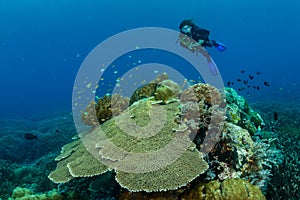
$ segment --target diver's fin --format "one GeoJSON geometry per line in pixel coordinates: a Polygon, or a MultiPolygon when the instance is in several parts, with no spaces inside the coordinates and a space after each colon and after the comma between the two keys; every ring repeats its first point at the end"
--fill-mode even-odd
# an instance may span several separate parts
{"type": "Polygon", "coordinates": [[[213,46],[217,48],[220,52],[224,52],[226,50],[226,46],[223,44],[214,40],[211,40],[213,46]]]}

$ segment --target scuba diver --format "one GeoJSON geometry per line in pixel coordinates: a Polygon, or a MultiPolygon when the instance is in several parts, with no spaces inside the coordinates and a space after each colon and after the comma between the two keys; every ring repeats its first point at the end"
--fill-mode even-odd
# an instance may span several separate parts
{"type": "Polygon", "coordinates": [[[190,37],[197,42],[203,47],[205,48],[208,47],[216,47],[220,52],[224,52],[226,48],[227,47],[223,44],[214,40],[209,40],[209,37],[210,31],[207,30],[199,27],[191,20],[183,20],[179,26],[180,32],[190,37]]]}

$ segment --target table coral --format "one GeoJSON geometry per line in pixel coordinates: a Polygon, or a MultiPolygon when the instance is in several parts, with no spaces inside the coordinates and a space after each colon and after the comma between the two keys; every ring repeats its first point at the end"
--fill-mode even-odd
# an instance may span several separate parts
{"type": "Polygon", "coordinates": [[[85,137],[96,144],[89,146],[89,151],[92,151],[94,156],[98,153],[98,160],[89,153],[84,146],[76,141],[71,144],[67,145],[63,148],[62,155],[57,158],[59,162],[56,170],[49,175],[50,179],[56,182],[66,182],[73,177],[94,176],[102,173],[106,169],[100,161],[106,164],[110,169],[114,169],[117,173],[116,179],[122,186],[127,188],[132,191],[160,191],[174,189],[185,185],[201,174],[205,172],[208,166],[202,157],[202,153],[197,150],[187,134],[175,132],[173,131],[179,126],[175,121],[176,113],[179,113],[179,103],[175,102],[164,105],[151,104],[151,99],[146,100],[141,100],[133,104],[130,109],[116,117],[107,121],[100,127],[96,128],[82,138],[83,143],[88,143],[85,137]],[[146,155],[153,152],[151,156],[145,160],[136,159],[136,153],[142,153],[146,155]],[[124,171],[127,167],[133,167],[137,170],[141,170],[140,173],[124,171]],[[165,111],[165,121],[156,117],[154,118],[149,117],[147,113],[151,115],[162,117],[165,111]],[[156,130],[156,125],[162,124],[161,129],[156,130]],[[160,149],[167,147],[166,152],[160,149]],[[149,122],[151,126],[144,128],[149,122]],[[141,126],[133,126],[138,123],[141,126]],[[94,168],[94,172],[88,172],[94,168]],[[135,121],[133,125],[130,121],[135,121]],[[148,133],[152,137],[147,137],[148,133]],[[143,185],[141,182],[146,181],[143,185]],[[122,151],[118,151],[121,147],[122,151]],[[167,151],[168,149],[174,151],[167,151]]]}
{"type": "Polygon", "coordinates": [[[91,155],[86,149],[86,148],[80,140],[76,140],[64,146],[60,155],[55,159],[58,161],[57,168],[47,176],[54,182],[57,183],[65,183],[69,181],[75,177],[82,177],[95,176],[103,173],[107,171],[107,167],[91,155]]]}
{"type": "MultiPolygon", "coordinates": [[[[214,180],[209,183],[199,186],[200,190],[205,192],[206,198],[233,198],[230,186],[240,185],[244,186],[239,193],[240,197],[252,197],[250,191],[244,192],[247,184],[240,179],[236,180],[231,178],[243,178],[258,186],[263,187],[264,181],[269,180],[272,163],[263,161],[272,158],[276,151],[268,150],[269,146],[258,140],[252,138],[264,124],[260,115],[251,108],[243,97],[239,96],[233,89],[227,88],[225,92],[226,98],[226,103],[221,91],[208,84],[197,83],[182,92],[177,84],[169,80],[154,81],[136,90],[130,101],[130,106],[124,110],[119,110],[118,115],[108,118],[98,117],[99,124],[86,134],[80,134],[82,143],[78,141],[65,146],[61,155],[57,157],[58,163],[57,169],[48,176],[55,182],[66,182],[75,177],[97,176],[107,170],[115,171],[117,183],[131,191],[142,191],[153,192],[177,189],[199,180],[214,180]],[[236,181],[231,182],[227,179],[236,181]]],[[[203,194],[197,198],[202,199],[203,194]]],[[[248,185],[247,189],[253,186],[248,185]]]]}

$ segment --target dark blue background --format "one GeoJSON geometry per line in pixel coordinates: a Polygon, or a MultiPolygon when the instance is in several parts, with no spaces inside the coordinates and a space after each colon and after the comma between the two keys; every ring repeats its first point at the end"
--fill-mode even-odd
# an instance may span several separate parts
{"type": "Polygon", "coordinates": [[[299,71],[300,24],[299,1],[295,0],[280,1],[236,0],[227,1],[221,0],[130,0],[126,1],[98,0],[72,1],[68,0],[0,0],[0,96],[1,100],[0,109],[0,117],[4,118],[17,117],[31,117],[54,112],[71,111],[71,104],[72,88],[77,71],[86,55],[99,43],[109,37],[122,31],[134,28],[150,26],[163,27],[178,30],[179,22],[186,18],[193,18],[198,25],[207,28],[212,32],[210,38],[221,41],[228,46],[227,52],[221,53],[214,49],[208,49],[221,71],[224,82],[240,77],[240,70],[245,69],[250,73],[261,71],[261,76],[255,78],[258,85],[266,80],[271,83],[271,87],[263,87],[258,91],[252,91],[248,97],[250,102],[265,101],[299,101],[299,71]]]}

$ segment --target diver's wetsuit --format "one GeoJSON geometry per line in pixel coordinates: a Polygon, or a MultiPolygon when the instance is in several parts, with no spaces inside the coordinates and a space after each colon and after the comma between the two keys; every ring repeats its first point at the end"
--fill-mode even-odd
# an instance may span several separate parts
{"type": "Polygon", "coordinates": [[[205,48],[208,47],[216,47],[219,51],[224,52],[226,48],[227,47],[223,44],[214,40],[210,40],[209,37],[210,31],[199,27],[190,20],[183,20],[179,26],[180,32],[190,37],[200,44],[201,46],[205,48]]]}
{"type": "Polygon", "coordinates": [[[201,43],[201,46],[206,47],[211,47],[214,45],[210,42],[209,37],[210,31],[207,30],[199,27],[190,20],[183,20],[180,25],[179,28],[182,33],[187,35],[188,36],[192,38],[197,42],[199,42],[199,40],[203,40],[204,41],[202,45],[201,43]],[[182,28],[186,25],[187,25],[191,27],[190,33],[184,33],[182,30],[182,28]]]}
{"type": "Polygon", "coordinates": [[[192,33],[191,37],[196,41],[198,42],[200,40],[204,40],[204,43],[201,45],[204,47],[212,47],[212,44],[210,42],[208,37],[209,37],[210,32],[208,30],[201,28],[200,29],[197,25],[193,26],[191,31],[192,33]]]}

